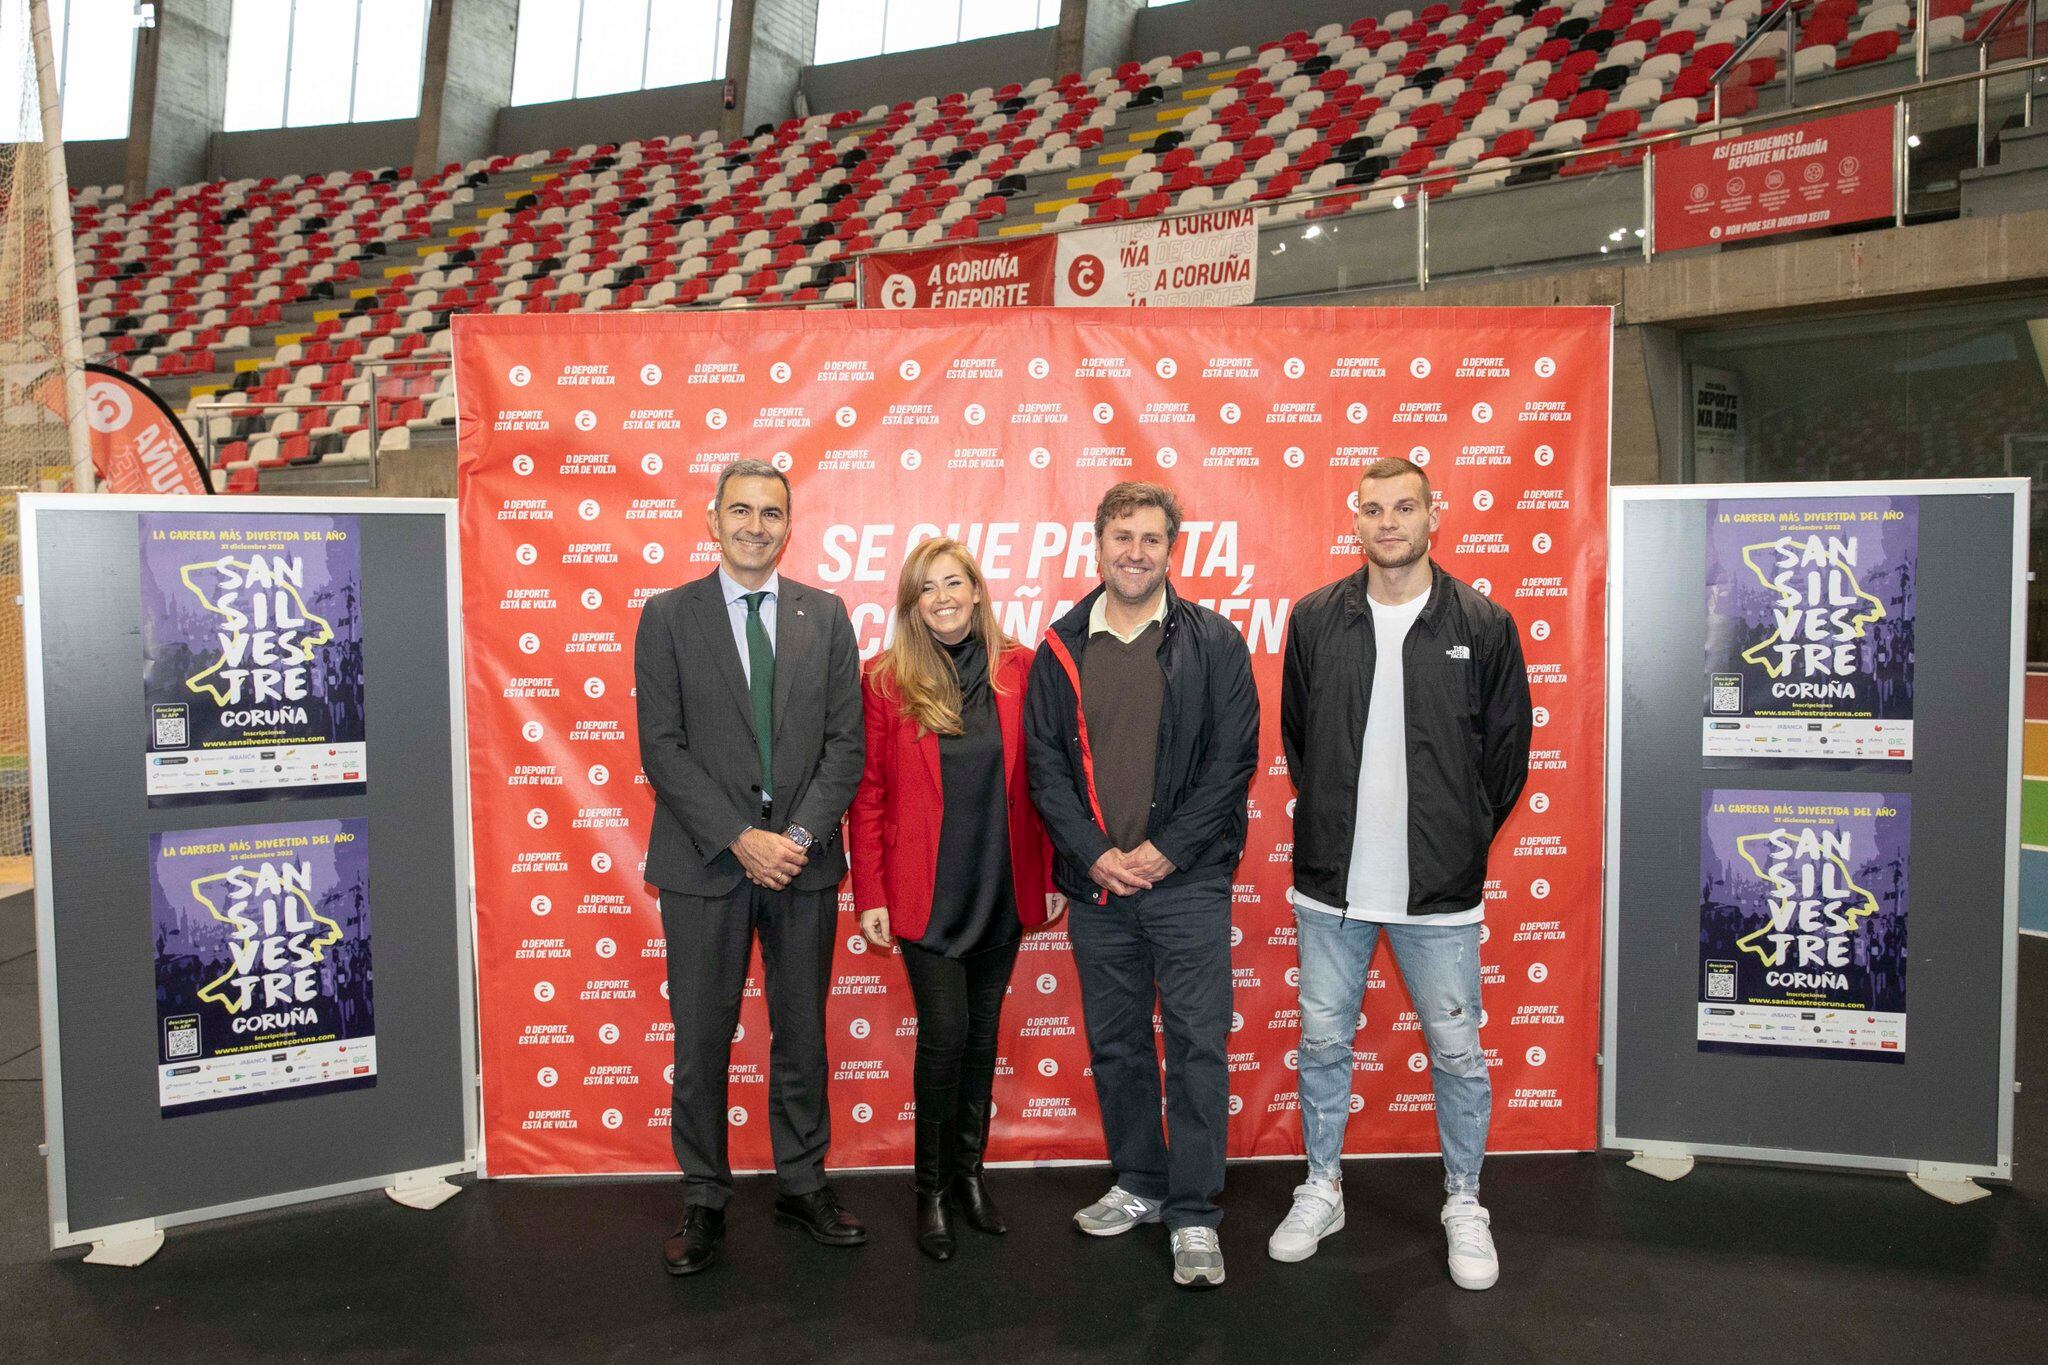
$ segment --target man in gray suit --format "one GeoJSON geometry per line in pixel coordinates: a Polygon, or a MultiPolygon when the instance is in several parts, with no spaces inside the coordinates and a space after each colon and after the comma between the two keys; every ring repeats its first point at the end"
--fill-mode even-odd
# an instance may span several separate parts
{"type": "Polygon", "coordinates": [[[644,876],[660,890],[675,1049],[671,1127],[674,1150],[687,1184],[684,1222],[663,1246],[671,1274],[696,1274],[716,1261],[733,1184],[727,1156],[727,1073],[752,941],[760,937],[771,1031],[769,1123],[779,1185],[775,1216],[831,1246],[865,1242],[863,1225],[839,1206],[823,1174],[829,1135],[824,1019],[837,931],[837,887],[847,868],[840,823],[863,773],[864,739],[858,653],[846,609],[835,595],[778,577],[776,566],[790,534],[790,488],[783,475],[767,463],[741,459],[722,471],[708,520],[724,561],[713,573],[647,600],[634,648],[641,763],[656,797],[644,876]]]}

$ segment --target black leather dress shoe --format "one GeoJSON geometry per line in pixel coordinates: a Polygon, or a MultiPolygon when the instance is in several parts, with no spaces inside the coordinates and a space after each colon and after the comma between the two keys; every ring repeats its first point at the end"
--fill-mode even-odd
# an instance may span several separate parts
{"type": "Polygon", "coordinates": [[[860,1221],[841,1207],[829,1185],[803,1195],[778,1195],[775,1206],[775,1217],[778,1223],[802,1228],[821,1244],[833,1246],[858,1246],[867,1242],[867,1233],[860,1221]]]}
{"type": "Polygon", "coordinates": [[[690,1206],[676,1232],[664,1241],[663,1254],[668,1273],[675,1276],[693,1275],[707,1269],[717,1260],[725,1230],[724,1210],[701,1206],[690,1206]]]}

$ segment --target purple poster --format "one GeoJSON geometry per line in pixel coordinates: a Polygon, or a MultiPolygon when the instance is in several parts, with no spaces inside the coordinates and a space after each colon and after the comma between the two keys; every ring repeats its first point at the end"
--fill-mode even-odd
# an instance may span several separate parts
{"type": "Polygon", "coordinates": [[[1909,771],[1913,754],[1914,621],[1917,574],[1917,499],[1912,497],[1788,497],[1708,501],[1707,508],[1706,629],[1703,752],[1707,767],[1896,764],[1894,771],[1909,771]]]}
{"type": "Polygon", "coordinates": [[[1709,789],[1702,793],[1698,1047],[1702,1052],[1816,1056],[1898,1063],[1905,1057],[1910,796],[1899,792],[1854,793],[1709,789]]]}
{"type": "Polygon", "coordinates": [[[292,514],[240,515],[177,513],[140,516],[147,795],[151,808],[267,799],[354,794],[366,790],[366,731],[359,529],[357,517],[292,514]]]}
{"type": "Polygon", "coordinates": [[[376,1074],[366,820],[340,819],[182,831],[151,835],[152,920],[159,1027],[159,1105],[167,1117],[375,1085],[376,1074]]]}

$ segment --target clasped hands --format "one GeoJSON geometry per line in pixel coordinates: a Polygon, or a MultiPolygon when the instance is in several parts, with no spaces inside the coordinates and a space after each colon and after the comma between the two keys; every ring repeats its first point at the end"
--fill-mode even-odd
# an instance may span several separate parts
{"type": "Polygon", "coordinates": [[[1176,870],[1173,862],[1157,849],[1152,841],[1148,840],[1131,851],[1123,851],[1113,848],[1102,854],[1090,869],[1090,876],[1102,888],[1114,895],[1129,896],[1150,888],[1176,870]]]}
{"type": "Polygon", "coordinates": [[[808,860],[807,852],[787,836],[759,828],[748,828],[729,846],[740,861],[747,879],[767,889],[778,890],[785,888],[803,870],[808,860]]]}

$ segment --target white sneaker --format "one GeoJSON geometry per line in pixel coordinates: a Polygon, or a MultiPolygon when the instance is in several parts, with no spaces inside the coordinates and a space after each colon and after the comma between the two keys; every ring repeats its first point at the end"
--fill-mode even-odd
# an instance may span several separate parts
{"type": "Polygon", "coordinates": [[[1439,1217],[1447,1234],[1449,1271],[1454,1281],[1461,1288],[1478,1291],[1492,1288],[1499,1276],[1499,1262],[1490,1232],[1490,1214],[1473,1196],[1454,1196],[1446,1202],[1439,1217]]]}
{"type": "Polygon", "coordinates": [[[1269,1255],[1276,1260],[1289,1263],[1305,1260],[1316,1252],[1321,1239],[1345,1227],[1345,1212],[1340,1189],[1309,1180],[1294,1189],[1292,1209],[1269,1238],[1269,1255]]]}
{"type": "Polygon", "coordinates": [[[1139,1225],[1160,1222],[1163,1201],[1150,1199],[1131,1193],[1114,1184],[1102,1198],[1074,1215],[1074,1220],[1080,1231],[1095,1236],[1112,1236],[1127,1232],[1139,1225]]]}

